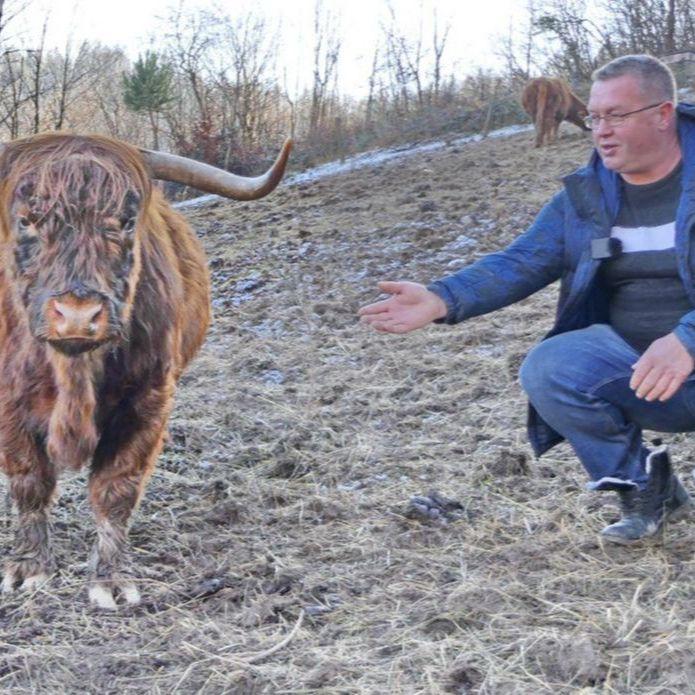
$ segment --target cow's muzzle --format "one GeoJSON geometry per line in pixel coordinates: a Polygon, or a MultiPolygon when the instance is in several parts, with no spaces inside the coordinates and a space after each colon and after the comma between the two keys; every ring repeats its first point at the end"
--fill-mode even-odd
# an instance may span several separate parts
{"type": "Polygon", "coordinates": [[[110,312],[110,302],[99,293],[93,292],[67,292],[51,296],[45,301],[42,312],[45,324],[45,338],[51,346],[68,355],[80,354],[94,349],[112,338],[112,330],[110,312]]]}
{"type": "Polygon", "coordinates": [[[57,351],[67,356],[76,356],[93,350],[103,345],[105,341],[97,341],[72,338],[74,339],[54,340],[49,340],[48,344],[57,351]]]}

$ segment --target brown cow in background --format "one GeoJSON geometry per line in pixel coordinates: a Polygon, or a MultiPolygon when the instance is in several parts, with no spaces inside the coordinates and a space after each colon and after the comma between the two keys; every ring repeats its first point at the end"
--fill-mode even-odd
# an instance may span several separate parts
{"type": "Polygon", "coordinates": [[[209,278],[203,250],[184,218],[172,209],[150,178],[177,181],[232,198],[250,200],[268,194],[282,178],[290,146],[289,141],[272,167],[261,177],[248,179],[173,155],[144,151],[108,138],[50,134],[12,142],[0,149],[0,466],[9,477],[9,491],[19,514],[14,545],[5,567],[2,592],[35,587],[46,579],[51,567],[47,513],[61,472],[89,469],[89,499],[96,520],[97,536],[90,563],[90,600],[101,608],[114,609],[118,595],[131,604],[139,602],[139,591],[124,572],[128,524],[161,449],[177,380],[202,343],[210,318],[209,278]]]}
{"type": "Polygon", "coordinates": [[[584,119],[588,114],[586,106],[571,90],[568,84],[560,78],[539,77],[530,80],[524,87],[521,100],[524,109],[532,119],[536,130],[535,147],[540,147],[544,140],[549,144],[556,139],[560,123],[564,120],[573,123],[585,131],[591,130],[584,124],[584,119]]]}

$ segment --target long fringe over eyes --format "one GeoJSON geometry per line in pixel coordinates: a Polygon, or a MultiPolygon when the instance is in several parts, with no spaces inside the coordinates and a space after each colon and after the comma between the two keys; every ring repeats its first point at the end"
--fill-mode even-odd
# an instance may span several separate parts
{"type": "Polygon", "coordinates": [[[142,204],[147,205],[151,191],[151,182],[138,151],[129,145],[100,136],[83,137],[64,134],[45,134],[13,142],[6,146],[0,165],[0,176],[3,183],[0,192],[0,203],[6,215],[17,189],[28,185],[30,195],[39,199],[35,201],[43,211],[53,208],[71,210],[78,202],[80,210],[96,214],[111,214],[121,209],[129,192],[137,193],[142,204]]]}

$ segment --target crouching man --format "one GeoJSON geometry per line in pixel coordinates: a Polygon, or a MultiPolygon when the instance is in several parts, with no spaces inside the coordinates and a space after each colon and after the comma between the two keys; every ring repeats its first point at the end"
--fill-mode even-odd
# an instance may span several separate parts
{"type": "Polygon", "coordinates": [[[405,333],[434,322],[453,324],[516,302],[561,278],[556,324],[550,334],[526,356],[519,376],[530,401],[529,438],[537,456],[564,439],[568,440],[591,478],[590,489],[618,492],[622,519],[602,530],[604,540],[627,544],[655,534],[667,520],[681,516],[692,507],[689,495],[673,472],[665,446],[650,452],[643,442],[642,429],[670,432],[695,431],[695,245],[690,242],[695,226],[695,107],[676,104],[676,84],[670,69],[653,57],[639,55],[619,57],[594,73],[586,120],[595,146],[588,165],[564,178],[564,187],[539,214],[532,226],[506,249],[427,286],[409,282],[383,282],[378,286],[391,297],[360,309],[364,321],[380,332],[405,333]]]}

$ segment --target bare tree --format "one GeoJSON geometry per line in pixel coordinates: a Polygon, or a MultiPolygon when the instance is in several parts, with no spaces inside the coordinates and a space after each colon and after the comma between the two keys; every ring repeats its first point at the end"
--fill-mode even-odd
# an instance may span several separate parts
{"type": "Polygon", "coordinates": [[[31,95],[25,79],[25,66],[26,56],[25,51],[5,49],[3,56],[0,97],[2,108],[0,115],[0,124],[7,127],[10,138],[15,138],[19,136],[21,110],[24,104],[31,100],[31,95]]]}
{"type": "Polygon", "coordinates": [[[338,35],[334,17],[323,12],[322,0],[316,0],[314,12],[314,60],[309,127],[310,132],[314,133],[325,120],[327,115],[330,87],[335,83],[341,46],[341,41],[338,35]]]}
{"type": "Polygon", "coordinates": [[[231,61],[229,68],[223,65],[218,72],[215,82],[221,99],[223,112],[223,126],[227,148],[225,161],[228,161],[233,138],[229,134],[236,134],[243,148],[251,148],[257,144],[262,130],[261,122],[268,108],[275,80],[270,74],[278,38],[276,32],[271,32],[263,18],[248,14],[232,22],[227,22],[222,31],[222,37],[225,45],[224,58],[231,61]]]}
{"type": "Polygon", "coordinates": [[[676,3],[675,0],[668,0],[666,24],[665,45],[664,47],[667,52],[673,52],[675,49],[675,7],[676,3]]]}
{"type": "MultiPolygon", "coordinates": [[[[426,92],[424,86],[426,81],[425,64],[428,54],[423,45],[423,8],[421,2],[417,35],[413,38],[409,36],[399,27],[394,7],[388,2],[389,23],[382,26],[386,52],[386,65],[390,78],[392,94],[396,105],[403,114],[410,110],[413,95],[417,108],[422,109],[426,102],[426,92]]],[[[446,42],[448,26],[441,38],[438,36],[435,17],[434,49],[435,53],[435,69],[437,90],[441,82],[441,58],[446,42]]]]}
{"type": "Polygon", "coordinates": [[[53,129],[58,130],[63,128],[72,90],[87,74],[86,68],[79,67],[82,62],[79,58],[88,47],[84,43],[80,46],[77,59],[73,59],[72,52],[72,40],[69,36],[63,54],[54,53],[52,57],[51,66],[53,74],[55,97],[53,108],[52,121],[53,129]]]}
{"type": "Polygon", "coordinates": [[[121,91],[113,89],[114,76],[123,74],[130,67],[129,62],[122,49],[102,46],[96,46],[90,58],[93,62],[97,80],[91,85],[91,92],[95,108],[94,118],[112,137],[121,138],[126,132],[131,139],[137,136],[136,118],[125,108],[121,91]]]}
{"type": "Polygon", "coordinates": [[[417,37],[412,40],[397,29],[396,15],[393,7],[389,2],[388,7],[391,18],[391,30],[388,36],[392,51],[398,55],[398,61],[401,66],[408,81],[414,83],[418,105],[423,106],[423,82],[422,67],[424,54],[423,49],[422,23],[423,19],[422,4],[421,2],[417,37]]]}
{"type": "Polygon", "coordinates": [[[612,54],[611,33],[589,18],[586,0],[551,0],[533,24],[555,42],[556,48],[551,51],[546,67],[553,72],[566,75],[572,82],[588,80],[592,72],[606,56],[612,54]]]}
{"type": "Polygon", "coordinates": [[[375,94],[377,82],[378,74],[380,70],[379,59],[379,47],[377,46],[374,52],[370,74],[368,81],[369,89],[365,107],[365,116],[364,121],[366,130],[371,130],[373,127],[374,110],[376,94],[375,94]]]}
{"type": "Polygon", "coordinates": [[[283,98],[286,103],[289,110],[288,114],[290,127],[289,135],[292,139],[296,139],[297,119],[297,113],[298,109],[297,104],[297,99],[292,95],[298,93],[299,89],[296,85],[292,93],[290,93],[286,67],[283,71],[283,88],[282,92],[283,98]]]}
{"type": "Polygon", "coordinates": [[[622,0],[618,3],[607,1],[603,5],[607,18],[607,25],[612,36],[616,51],[623,53],[628,52],[646,52],[656,55],[673,52],[681,48],[688,48],[692,46],[695,29],[693,22],[695,14],[695,3],[691,0],[622,0]]]}
{"type": "Polygon", "coordinates": [[[47,14],[42,27],[42,31],[38,47],[28,51],[28,69],[29,73],[28,77],[31,87],[31,99],[33,106],[33,132],[36,133],[40,132],[41,126],[41,97],[43,90],[43,77],[42,72],[44,61],[44,56],[45,42],[49,18],[49,14],[47,14]]]}
{"type": "Polygon", "coordinates": [[[402,55],[401,45],[396,34],[396,27],[392,24],[387,26],[382,24],[385,41],[385,65],[388,75],[391,99],[397,111],[403,114],[410,110],[410,74],[407,66],[407,62],[402,55]]]}
{"type": "Polygon", "coordinates": [[[527,12],[527,29],[525,37],[523,72],[523,79],[528,80],[531,75],[531,70],[535,33],[536,7],[534,0],[527,0],[526,10],[527,12]]]}
{"type": "Polygon", "coordinates": [[[215,87],[211,76],[214,51],[220,46],[220,17],[209,11],[184,12],[182,0],[177,7],[165,20],[166,29],[163,39],[165,54],[174,71],[173,89],[178,94],[172,106],[163,115],[178,149],[186,154],[201,157],[204,161],[215,162],[219,160],[219,129],[218,108],[214,96],[215,87]]]}
{"type": "MultiPolygon", "coordinates": [[[[0,0],[0,42],[6,46],[18,43],[15,38],[14,41],[9,33],[8,28],[16,19],[27,11],[31,4],[31,0],[0,0]]],[[[13,51],[13,48],[8,49],[13,51]]]]}
{"type": "MultiPolygon", "coordinates": [[[[37,50],[20,46],[11,36],[9,28],[18,17],[27,10],[30,0],[0,0],[0,125],[7,127],[10,137],[17,137],[21,131],[24,108],[28,103],[33,103],[36,112],[38,110],[39,88],[32,91],[29,82],[27,57],[37,50]]],[[[43,36],[45,39],[46,22],[43,23],[43,36]]],[[[43,53],[43,38],[40,52],[43,53]]]]}
{"type": "Polygon", "coordinates": [[[442,35],[439,35],[438,28],[437,13],[435,9],[433,17],[434,21],[433,28],[433,54],[434,58],[433,81],[433,100],[436,105],[439,101],[442,75],[442,59],[451,27],[451,22],[446,22],[442,35]]]}

